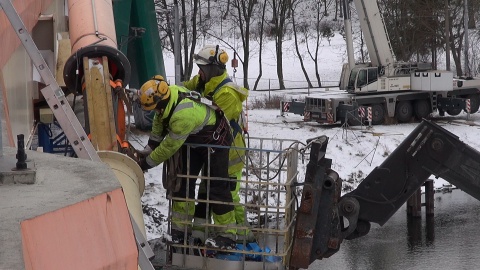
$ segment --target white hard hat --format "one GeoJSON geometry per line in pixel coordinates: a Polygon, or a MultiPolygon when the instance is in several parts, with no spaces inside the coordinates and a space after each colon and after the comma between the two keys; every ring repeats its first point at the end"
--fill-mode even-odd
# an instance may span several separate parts
{"type": "Polygon", "coordinates": [[[228,62],[228,54],[222,49],[220,49],[218,45],[207,45],[201,49],[197,54],[194,54],[194,62],[199,65],[204,65],[215,64],[223,66],[228,62]]]}

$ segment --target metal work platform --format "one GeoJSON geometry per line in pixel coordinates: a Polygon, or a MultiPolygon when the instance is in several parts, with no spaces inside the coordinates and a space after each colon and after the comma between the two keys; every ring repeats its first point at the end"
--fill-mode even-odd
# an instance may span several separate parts
{"type": "MultiPolygon", "coordinates": [[[[294,140],[249,138],[247,148],[231,148],[246,152],[245,165],[241,180],[210,178],[207,173],[202,173],[198,178],[202,180],[196,182],[196,193],[202,188],[200,183],[205,181],[208,190],[208,182],[222,180],[240,182],[240,202],[230,204],[245,206],[245,218],[249,225],[236,225],[237,230],[250,229],[255,236],[256,242],[249,243],[245,240],[237,241],[237,249],[229,250],[223,250],[197,245],[190,244],[193,239],[188,240],[193,222],[189,217],[182,221],[189,229],[185,233],[185,241],[180,244],[168,244],[166,254],[167,267],[177,267],[185,269],[286,269],[292,246],[292,235],[294,227],[296,200],[297,167],[299,151],[299,142],[294,140]]],[[[204,226],[207,230],[206,234],[223,226],[207,222],[204,226]]],[[[202,200],[174,197],[170,196],[171,200],[197,203],[202,200]]],[[[207,198],[206,205],[213,203],[228,204],[224,202],[212,201],[207,198]]],[[[170,200],[169,219],[170,223],[172,219],[172,205],[170,200]]],[[[197,178],[196,175],[178,175],[187,178],[197,178]]]]}

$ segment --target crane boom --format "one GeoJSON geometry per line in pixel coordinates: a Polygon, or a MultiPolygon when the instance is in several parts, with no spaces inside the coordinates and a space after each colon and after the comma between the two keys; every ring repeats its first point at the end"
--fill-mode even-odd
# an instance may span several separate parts
{"type": "Polygon", "coordinates": [[[379,10],[376,0],[354,0],[354,2],[359,18],[361,30],[362,30],[372,64],[372,66],[387,66],[394,63],[394,55],[385,25],[383,18],[379,10]]]}

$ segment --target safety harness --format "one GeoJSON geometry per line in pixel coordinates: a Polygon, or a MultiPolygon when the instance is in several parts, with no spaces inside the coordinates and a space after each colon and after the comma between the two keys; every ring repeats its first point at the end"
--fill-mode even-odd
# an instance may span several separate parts
{"type": "MultiPolygon", "coordinates": [[[[211,110],[207,110],[205,118],[202,124],[188,136],[186,142],[197,144],[210,144],[215,141],[217,145],[230,146],[232,139],[230,135],[230,130],[228,123],[221,110],[215,105],[202,102],[200,98],[200,94],[196,92],[179,92],[177,100],[173,105],[168,115],[162,122],[163,127],[162,136],[166,136],[170,119],[174,113],[186,108],[190,108],[194,105],[191,103],[184,103],[180,104],[184,98],[188,98],[193,101],[199,103],[204,104],[215,111],[216,115],[216,120],[215,125],[207,125],[210,115],[211,110]]],[[[164,163],[163,174],[162,180],[164,188],[170,192],[176,192],[180,189],[181,181],[177,176],[182,170],[181,151],[178,151],[164,163]]],[[[208,151],[208,147],[203,147],[206,149],[197,149],[201,151],[208,151]]],[[[172,139],[176,137],[174,134],[171,134],[172,139]]]]}
{"type": "MultiPolygon", "coordinates": [[[[231,79],[228,77],[218,84],[214,90],[207,95],[206,94],[206,98],[213,102],[213,97],[218,91],[221,87],[228,83],[233,83],[231,79]]],[[[233,137],[234,139],[239,132],[241,135],[244,131],[240,125],[237,120],[232,119],[229,123],[231,127],[233,130],[233,137]]],[[[241,113],[241,117],[243,114],[243,110],[241,113]]]]}
{"type": "MultiPolygon", "coordinates": [[[[173,114],[183,109],[189,108],[194,105],[190,103],[184,103],[180,104],[183,99],[187,98],[197,103],[203,104],[215,111],[216,117],[215,125],[207,125],[210,115],[211,110],[208,110],[203,123],[198,128],[188,135],[187,142],[192,143],[208,144],[215,141],[217,145],[231,145],[227,141],[228,125],[223,112],[219,107],[213,104],[210,104],[202,100],[200,94],[197,92],[192,91],[188,92],[178,92],[178,97],[176,103],[172,107],[167,117],[163,121],[163,131],[162,136],[165,136],[168,131],[169,122],[173,114]]],[[[171,136],[175,139],[175,134],[171,136]]]]}

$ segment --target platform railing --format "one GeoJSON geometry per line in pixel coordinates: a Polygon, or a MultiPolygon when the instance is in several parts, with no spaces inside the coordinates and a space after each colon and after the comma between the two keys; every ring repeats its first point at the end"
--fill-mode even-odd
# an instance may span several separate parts
{"type": "MultiPolygon", "coordinates": [[[[231,149],[243,151],[247,154],[243,158],[245,166],[240,180],[232,179],[225,179],[209,176],[207,169],[198,176],[178,174],[183,180],[190,178],[197,178],[196,186],[196,195],[200,188],[204,188],[208,191],[210,181],[240,181],[240,202],[222,202],[210,200],[208,195],[206,200],[200,200],[196,198],[185,198],[169,196],[170,201],[197,203],[202,202],[206,203],[208,210],[210,204],[242,205],[245,209],[244,219],[248,221],[248,225],[225,225],[213,224],[209,221],[203,225],[207,233],[220,228],[234,228],[238,230],[251,230],[255,236],[256,241],[250,243],[245,240],[237,241],[237,249],[224,250],[193,244],[192,238],[188,239],[193,225],[192,216],[185,216],[181,223],[186,225],[185,236],[185,242],[178,244],[169,243],[169,255],[172,265],[194,269],[286,269],[292,246],[292,237],[294,226],[296,203],[296,187],[298,172],[299,142],[294,140],[255,138],[248,138],[246,148],[232,147],[231,149]],[[200,187],[201,182],[206,183],[206,187],[200,187]]],[[[169,222],[171,222],[172,205],[170,202],[169,222]]],[[[207,145],[192,145],[186,146],[189,148],[207,145]]],[[[215,147],[209,146],[210,150],[215,152],[215,147]]],[[[209,157],[205,163],[211,162],[209,157]]]]}

